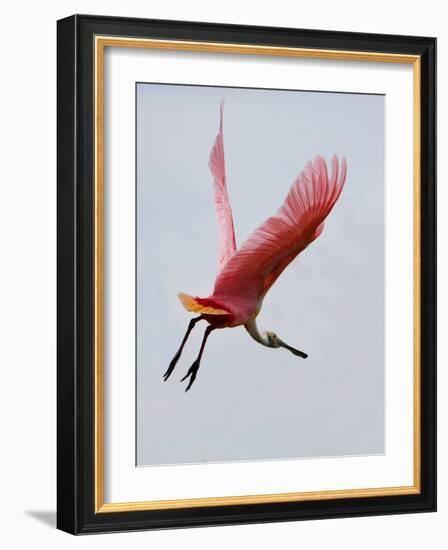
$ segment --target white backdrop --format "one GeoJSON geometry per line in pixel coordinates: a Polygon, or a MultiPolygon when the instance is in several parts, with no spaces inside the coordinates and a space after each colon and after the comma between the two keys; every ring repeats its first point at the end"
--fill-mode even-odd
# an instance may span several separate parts
{"type": "MultiPolygon", "coordinates": [[[[89,0],[56,4],[17,2],[4,8],[3,17],[5,24],[0,37],[2,49],[2,80],[0,108],[0,124],[2,145],[0,219],[2,259],[0,294],[1,316],[1,364],[4,378],[0,388],[1,456],[0,465],[2,540],[9,549],[36,543],[49,548],[93,547],[114,549],[129,544],[136,548],[168,548],[182,545],[183,549],[243,547],[250,542],[260,548],[270,548],[276,544],[320,548],[332,547],[348,549],[388,547],[398,543],[409,550],[425,545],[437,549],[443,547],[448,516],[448,477],[442,466],[448,458],[445,422],[448,418],[448,403],[441,401],[439,408],[439,423],[442,427],[439,437],[439,513],[428,514],[202,529],[75,538],[55,530],[55,327],[55,253],[56,247],[55,216],[56,24],[56,19],[75,13],[88,13],[280,26],[439,36],[439,98],[448,95],[447,63],[448,37],[440,2],[428,0],[423,11],[420,2],[413,1],[393,3],[377,0],[374,11],[366,19],[363,6],[355,1],[342,0],[335,2],[317,0],[311,4],[298,4],[284,0],[264,6],[262,2],[229,0],[223,5],[198,0],[154,2],[89,0]]],[[[439,107],[439,140],[442,152],[447,148],[447,107],[441,99],[439,107]]],[[[448,358],[446,344],[439,351],[439,384],[441,397],[448,389],[448,376],[443,367],[448,358]]],[[[447,290],[440,284],[439,299],[441,336],[447,327],[446,313],[447,290]]],[[[447,257],[440,246],[440,281],[447,280],[447,257]]],[[[446,189],[441,184],[439,194],[440,212],[448,205],[446,189]]],[[[441,217],[439,226],[440,242],[448,229],[446,217],[441,217]]],[[[447,181],[447,165],[440,163],[439,182],[447,181]]]]}
{"type": "MultiPolygon", "coordinates": [[[[343,62],[338,66],[338,91],[353,90],[386,94],[385,141],[388,145],[384,171],[385,203],[385,289],[384,327],[393,327],[394,338],[385,338],[384,363],[385,454],[381,456],[355,456],[292,460],[243,462],[236,461],[223,464],[169,465],[135,469],[135,343],[134,266],[135,220],[134,216],[135,188],[128,183],[135,175],[134,81],[182,81],[265,87],[271,84],[286,89],[330,89],[334,84],[333,73],[326,61],[291,59],[278,65],[270,59],[246,60],[244,65],[229,58],[196,59],[194,55],[164,55],[161,64],[159,52],[115,48],[106,55],[105,79],[106,83],[105,132],[105,165],[108,214],[106,218],[106,311],[113,312],[105,329],[105,501],[116,502],[308,491],[317,490],[412,485],[412,341],[412,238],[412,125],[412,71],[406,65],[391,69],[388,64],[362,65],[343,62]]],[[[163,400],[163,410],[145,409],[149,418],[167,418],[166,409],[176,408],[177,412],[199,427],[197,441],[194,430],[176,420],[177,427],[189,434],[189,444],[201,447],[204,436],[214,447],[220,447],[196,418],[193,405],[190,410],[182,404],[182,395],[174,393],[172,402],[165,386],[160,397],[154,393],[164,369],[143,389],[140,384],[146,368],[138,366],[139,394],[146,401],[163,400]]],[[[229,400],[248,399],[244,393],[254,392],[253,379],[247,387],[240,377],[236,388],[229,388],[222,401],[212,388],[196,390],[195,399],[203,410],[227,409],[229,400]]],[[[269,424],[262,416],[264,409],[280,408],[271,381],[269,395],[261,396],[258,417],[271,444],[281,449],[282,444],[277,438],[285,419],[294,419],[295,411],[269,413],[276,432],[269,432],[269,424]]],[[[242,346],[237,353],[245,372],[251,362],[257,362],[256,375],[269,380],[274,365],[247,353],[242,346]]],[[[338,377],[356,379],[358,368],[350,372],[351,362],[323,359],[333,372],[343,365],[338,377]]],[[[214,383],[224,389],[230,374],[226,364],[214,359],[214,383]]],[[[231,432],[235,448],[247,447],[247,435],[239,440],[230,414],[226,413],[226,431],[231,432]]],[[[295,389],[293,396],[306,404],[293,422],[300,422],[304,415],[318,416],[295,389]]],[[[360,173],[357,177],[354,157],[351,162],[353,186],[373,184],[360,173]]],[[[364,348],[356,363],[361,360],[364,380],[369,378],[369,362],[364,363],[364,352],[373,340],[358,345],[364,348]]],[[[325,397],[330,407],[323,423],[330,425],[340,404],[325,397]]],[[[337,357],[356,353],[354,345],[349,349],[328,343],[337,357]]],[[[344,398],[345,414],[362,416],[362,407],[356,404],[351,414],[348,396],[344,398]]],[[[150,308],[161,328],[165,323],[154,299],[150,308]]],[[[178,437],[175,426],[165,424],[161,437],[178,437]]],[[[236,406],[236,424],[241,427],[247,419],[247,413],[236,406]]],[[[359,158],[349,144],[343,144],[343,132],[337,143],[350,156],[359,158]]],[[[253,169],[252,176],[257,182],[257,193],[262,196],[262,176],[253,169]]],[[[314,389],[303,380],[299,385],[322,396],[322,381],[314,389]]],[[[165,296],[162,289],[159,297],[168,311],[172,290],[165,296]]],[[[327,439],[329,433],[309,420],[310,427],[327,439]]],[[[335,394],[347,391],[347,381],[340,390],[337,383],[330,382],[335,394]]],[[[146,426],[147,438],[157,446],[157,436],[146,426]]],[[[340,319],[327,315],[331,333],[340,319]]],[[[362,335],[356,335],[357,320],[348,332],[362,342],[362,335]]],[[[344,282],[350,281],[350,266],[344,266],[344,282]]],[[[257,423],[248,429],[251,439],[256,437],[257,423]]],[[[318,293],[328,283],[319,275],[318,293]]],[[[264,309],[260,321],[272,326],[264,309]]],[[[250,398],[250,408],[257,410],[256,396],[250,398]]],[[[173,180],[168,177],[168,183],[158,176],[158,185],[169,185],[173,180]]],[[[283,384],[295,385],[295,381],[284,375],[283,384]]],[[[339,209],[339,215],[353,217],[347,209],[339,209]]],[[[324,321],[316,318],[315,323],[325,332],[324,321]]],[[[142,354],[147,368],[154,360],[142,354]]],[[[343,319],[350,327],[350,314],[347,310],[343,319]]],[[[320,376],[327,381],[332,377],[327,370],[320,376]]],[[[364,171],[369,171],[369,159],[364,157],[364,171]]],[[[170,314],[178,315],[179,309],[176,302],[170,314]]],[[[200,277],[196,276],[189,281],[191,289],[200,277]]],[[[307,437],[297,429],[295,434],[304,441],[307,437]]],[[[367,390],[375,395],[373,379],[367,390]]],[[[343,418],[345,429],[356,431],[343,418]]],[[[275,369],[281,368],[281,358],[275,360],[275,369]]],[[[318,379],[318,365],[310,367],[318,379]]],[[[188,212],[188,203],[176,194],[188,212]]],[[[208,244],[195,240],[205,251],[208,244]]],[[[151,271],[143,279],[153,281],[151,271]]],[[[139,312],[143,309],[143,301],[138,300],[139,312]]],[[[364,322],[363,329],[369,333],[369,325],[364,322]]],[[[282,399],[289,400],[283,387],[282,399]]],[[[305,284],[312,296],[312,284],[305,284]]],[[[325,148],[320,137],[317,147],[325,148]]],[[[334,241],[340,246],[342,235],[334,241]]],[[[291,326],[301,321],[290,319],[291,326]]],[[[220,433],[216,421],[213,429],[220,433]]],[[[207,112],[202,100],[201,111],[207,112]]],[[[337,222],[338,210],[332,218],[337,222]]],[[[357,385],[356,393],[364,391],[357,385]]],[[[317,116],[312,124],[319,125],[317,116]]],[[[252,227],[258,222],[254,216],[252,227]]]]}

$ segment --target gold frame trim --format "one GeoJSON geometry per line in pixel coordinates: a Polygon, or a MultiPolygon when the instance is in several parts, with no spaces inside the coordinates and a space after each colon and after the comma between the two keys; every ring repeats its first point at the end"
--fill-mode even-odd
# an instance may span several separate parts
{"type": "Polygon", "coordinates": [[[420,238],[420,203],[421,187],[420,164],[421,150],[420,135],[421,105],[420,91],[421,81],[421,56],[382,53],[266,46],[189,41],[125,38],[110,36],[96,36],[94,45],[95,65],[95,269],[95,321],[94,365],[95,371],[95,423],[94,427],[95,447],[95,490],[94,503],[95,513],[191,508],[195,507],[307,501],[417,494],[421,493],[421,429],[420,420],[421,398],[420,374],[421,362],[420,335],[420,275],[421,261],[420,238]],[[413,485],[408,486],[252,495],[172,500],[112,503],[104,502],[104,147],[104,51],[106,47],[145,48],[169,50],[243,54],[360,61],[402,63],[413,64],[413,198],[414,202],[413,219],[414,258],[413,267],[414,327],[413,380],[414,458],[413,485]]]}

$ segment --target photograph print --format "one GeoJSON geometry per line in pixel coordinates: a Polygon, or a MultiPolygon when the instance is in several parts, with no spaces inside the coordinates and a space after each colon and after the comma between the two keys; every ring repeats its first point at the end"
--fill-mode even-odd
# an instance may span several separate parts
{"type": "Polygon", "coordinates": [[[140,82],[136,84],[136,395],[136,466],[147,466],[373,455],[384,455],[384,95],[164,84],[140,82]]]}

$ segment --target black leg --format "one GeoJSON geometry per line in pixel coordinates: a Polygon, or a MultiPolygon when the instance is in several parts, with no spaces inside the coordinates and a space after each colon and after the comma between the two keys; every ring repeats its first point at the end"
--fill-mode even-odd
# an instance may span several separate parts
{"type": "Polygon", "coordinates": [[[184,347],[192,330],[197,322],[203,318],[200,315],[199,317],[191,319],[186,332],[179,349],[173,358],[167,370],[163,376],[165,382],[169,378],[175,367],[180,357],[184,347]]]}
{"type": "Polygon", "coordinates": [[[188,391],[191,387],[196,378],[197,373],[199,369],[200,363],[207,339],[214,327],[209,325],[206,329],[203,338],[198,356],[194,362],[191,366],[187,373],[180,381],[184,381],[188,377],[190,377],[189,383],[185,391],[188,391]]]}

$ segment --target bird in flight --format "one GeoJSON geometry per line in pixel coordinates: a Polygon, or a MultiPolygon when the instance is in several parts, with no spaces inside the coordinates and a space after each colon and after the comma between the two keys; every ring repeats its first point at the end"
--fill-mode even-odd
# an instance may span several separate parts
{"type": "Polygon", "coordinates": [[[331,176],[328,172],[326,161],[319,155],[305,167],[293,183],[284,202],[275,215],[270,217],[254,231],[237,250],[232,213],[227,188],[224,152],[223,127],[223,102],[221,102],[219,131],[211,151],[209,165],[214,181],[214,199],[219,232],[219,268],[212,295],[202,298],[179,292],[179,299],[186,310],[199,315],[190,320],[186,333],[164,376],[165,381],[170,377],[181,355],[190,334],[197,323],[203,320],[208,322],[197,357],[182,380],[190,379],[185,391],[190,389],[196,378],[207,340],[213,330],[243,325],[252,338],[263,346],[274,348],[285,348],[298,357],[306,358],[307,354],[285,343],[275,332],[259,330],[256,321],[265,295],[286,267],[312,242],[322,233],[325,220],[340,196],[346,177],[346,160],[342,159],[340,166],[337,157],[333,156],[331,162],[331,176]]]}

